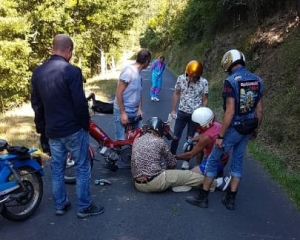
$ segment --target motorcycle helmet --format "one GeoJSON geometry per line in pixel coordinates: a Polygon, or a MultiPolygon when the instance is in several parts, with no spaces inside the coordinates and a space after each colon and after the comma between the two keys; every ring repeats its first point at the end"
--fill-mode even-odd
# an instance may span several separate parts
{"type": "Polygon", "coordinates": [[[197,77],[200,78],[203,72],[203,67],[202,65],[199,61],[193,60],[189,62],[186,66],[186,71],[185,69],[186,74],[193,77],[197,77]]]}
{"type": "Polygon", "coordinates": [[[245,66],[245,64],[246,60],[244,55],[242,52],[235,49],[229,50],[231,51],[226,52],[222,58],[221,62],[221,66],[224,70],[226,72],[230,72],[232,67],[238,64],[245,66]]]}
{"type": "Polygon", "coordinates": [[[146,131],[153,130],[162,137],[164,132],[164,127],[165,127],[164,123],[160,118],[156,117],[153,117],[149,119],[146,123],[147,129],[146,131]]]}
{"type": "Polygon", "coordinates": [[[206,107],[199,107],[201,108],[197,108],[192,114],[192,121],[199,124],[201,128],[202,131],[205,131],[211,127],[214,121],[214,114],[212,110],[210,108],[206,107]]]}

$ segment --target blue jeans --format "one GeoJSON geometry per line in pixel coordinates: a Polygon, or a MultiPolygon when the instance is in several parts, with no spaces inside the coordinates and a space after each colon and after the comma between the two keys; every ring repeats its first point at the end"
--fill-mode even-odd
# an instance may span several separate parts
{"type": "MultiPolygon", "coordinates": [[[[118,140],[125,140],[126,138],[125,127],[121,122],[121,117],[120,110],[115,108],[114,109],[113,114],[114,118],[115,134],[115,139],[118,140]]],[[[127,111],[128,118],[134,118],[137,116],[137,112],[128,113],[127,111]]],[[[134,123],[133,129],[138,128],[142,126],[142,121],[140,121],[135,124],[134,123]]]]}
{"type": "Polygon", "coordinates": [[[77,179],[76,180],[77,206],[77,211],[81,211],[85,209],[90,206],[91,202],[90,195],[90,184],[91,170],[88,155],[89,137],[88,132],[84,130],[81,130],[71,135],[63,138],[53,139],[49,139],[49,142],[52,156],[51,157],[51,165],[52,187],[52,191],[54,203],[56,209],[62,209],[68,201],[64,179],[66,164],[67,154],[70,153],[75,163],[77,179]]]}
{"type": "Polygon", "coordinates": [[[172,140],[170,149],[171,153],[175,155],[176,154],[180,138],[181,138],[183,130],[187,124],[187,139],[189,138],[193,138],[195,133],[195,124],[191,119],[191,115],[193,114],[189,114],[182,111],[178,111],[176,120],[174,128],[174,137],[175,135],[176,139],[172,140]]]}
{"type": "Polygon", "coordinates": [[[204,175],[211,178],[216,178],[219,164],[221,160],[221,155],[231,150],[231,176],[238,178],[242,178],[243,168],[243,158],[246,150],[247,144],[249,140],[251,135],[243,135],[238,133],[233,127],[229,127],[227,130],[223,140],[224,147],[221,149],[215,146],[214,146],[212,151],[208,158],[207,163],[205,167],[205,171],[204,175]]]}

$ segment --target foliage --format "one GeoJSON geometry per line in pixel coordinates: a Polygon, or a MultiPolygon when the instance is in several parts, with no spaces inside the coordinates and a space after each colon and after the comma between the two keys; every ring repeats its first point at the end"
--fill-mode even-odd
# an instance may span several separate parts
{"type": "Polygon", "coordinates": [[[264,139],[280,148],[285,149],[286,161],[295,170],[300,170],[300,157],[299,146],[300,142],[299,138],[300,130],[299,122],[300,112],[299,108],[297,104],[300,100],[298,90],[300,86],[299,80],[300,76],[299,63],[299,56],[293,53],[300,51],[300,43],[299,45],[300,35],[298,29],[291,31],[288,40],[286,40],[279,46],[278,46],[276,51],[265,59],[270,62],[266,65],[269,67],[272,66],[273,71],[264,73],[266,94],[265,104],[268,108],[265,112],[265,118],[262,126],[264,139]]]}
{"type": "Polygon", "coordinates": [[[24,63],[28,61],[28,57],[31,50],[28,46],[26,48],[27,42],[23,40],[15,40],[14,42],[8,41],[1,41],[0,48],[0,73],[1,77],[0,86],[1,97],[0,101],[0,106],[2,106],[4,110],[12,108],[15,104],[22,104],[26,100],[29,95],[29,83],[28,81],[29,77],[29,73],[27,67],[24,63]]]}
{"type": "Polygon", "coordinates": [[[265,18],[274,13],[285,9],[290,4],[284,1],[268,0],[252,0],[248,1],[240,0],[226,0],[218,1],[204,0],[166,1],[160,2],[156,15],[152,16],[148,22],[147,27],[144,33],[141,37],[140,42],[142,46],[148,46],[153,51],[160,52],[166,50],[169,46],[174,44],[185,45],[188,43],[199,42],[211,36],[213,38],[214,34],[227,28],[236,28],[248,24],[256,25],[261,23],[265,18]]]}
{"type": "Polygon", "coordinates": [[[172,33],[172,39],[179,39],[179,43],[182,44],[188,41],[193,42],[201,41],[203,39],[203,35],[210,29],[214,28],[216,20],[218,16],[219,10],[219,5],[217,1],[204,0],[200,2],[197,0],[189,0],[187,5],[180,15],[180,18],[173,23],[175,25],[174,30],[172,33]]]}
{"type": "Polygon", "coordinates": [[[0,44],[10,49],[4,50],[3,46],[0,51],[1,61],[0,59],[1,87],[0,111],[3,111],[15,104],[20,102],[24,99],[28,99],[30,88],[29,80],[31,71],[40,63],[47,60],[51,53],[51,46],[53,37],[59,33],[65,33],[71,36],[75,44],[75,49],[72,63],[82,68],[85,77],[89,77],[95,74],[99,74],[99,69],[101,53],[104,53],[107,61],[111,58],[111,50],[114,54],[120,45],[120,40],[124,38],[132,26],[134,19],[138,14],[139,2],[132,0],[121,0],[117,1],[111,0],[45,0],[42,1],[32,0],[25,1],[21,0],[2,0],[0,4],[0,44]],[[14,58],[18,55],[18,59],[14,58]]]}
{"type": "MultiPolygon", "coordinates": [[[[181,14],[181,13],[186,6],[187,1],[178,0],[170,1],[165,0],[161,1],[159,6],[157,6],[156,15],[152,16],[149,18],[147,27],[143,33],[140,38],[140,46],[146,46],[155,52],[161,52],[165,50],[173,41],[172,36],[172,31],[177,28],[174,24],[181,14]]],[[[175,39],[175,43],[180,39],[175,39]]]]}
{"type": "MultiPolygon", "coordinates": [[[[132,0],[124,0],[116,2],[112,0],[108,1],[100,0],[93,1],[87,0],[83,1],[75,0],[62,1],[52,0],[47,0],[44,4],[37,6],[29,17],[33,24],[35,29],[39,32],[40,38],[39,43],[35,50],[38,52],[38,56],[43,60],[49,57],[49,49],[53,36],[59,33],[67,33],[74,39],[75,45],[75,50],[73,63],[80,66],[87,77],[99,73],[99,68],[101,51],[107,53],[107,60],[109,57],[109,53],[112,47],[118,47],[120,40],[123,36],[130,28],[134,18],[137,14],[137,4],[132,0]]],[[[28,6],[33,4],[28,0],[28,6]]]]}
{"type": "Polygon", "coordinates": [[[190,0],[188,1],[167,1],[162,4],[157,14],[149,20],[147,29],[142,37],[141,36],[140,42],[142,46],[147,43],[150,49],[154,51],[162,51],[168,48],[172,44],[177,44],[182,45],[188,42],[193,42],[202,41],[204,33],[209,32],[214,28],[219,15],[222,9],[217,1],[204,0],[200,2],[197,0],[190,0]]]}
{"type": "Polygon", "coordinates": [[[23,103],[26,98],[27,100],[29,93],[29,84],[28,80],[29,72],[27,66],[31,50],[26,40],[23,38],[25,34],[29,29],[24,17],[21,16],[17,16],[17,4],[10,1],[2,1],[0,5],[0,74],[1,78],[0,85],[0,90],[1,94],[0,99],[0,112],[11,108],[16,105],[23,103]]]}

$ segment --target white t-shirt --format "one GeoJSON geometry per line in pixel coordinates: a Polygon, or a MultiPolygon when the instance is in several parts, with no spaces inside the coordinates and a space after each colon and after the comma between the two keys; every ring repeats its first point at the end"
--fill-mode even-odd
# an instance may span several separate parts
{"type": "MultiPolygon", "coordinates": [[[[125,67],[122,71],[119,77],[119,81],[122,81],[128,84],[123,93],[123,102],[126,113],[136,113],[138,110],[139,102],[141,97],[142,89],[142,77],[140,72],[134,65],[130,64],[125,67]]],[[[119,108],[116,97],[115,96],[114,104],[114,108],[119,109],[119,108]]]]}

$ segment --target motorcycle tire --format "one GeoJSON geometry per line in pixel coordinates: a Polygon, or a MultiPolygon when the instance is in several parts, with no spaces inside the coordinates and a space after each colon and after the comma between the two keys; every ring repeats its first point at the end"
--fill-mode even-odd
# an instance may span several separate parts
{"type": "Polygon", "coordinates": [[[120,169],[130,169],[131,167],[131,160],[132,150],[132,146],[130,145],[124,145],[121,150],[121,154],[120,155],[121,157],[118,163],[120,169]]]}
{"type": "MultiPolygon", "coordinates": [[[[22,181],[26,187],[27,193],[21,196],[24,191],[21,187],[10,193],[11,199],[3,204],[2,216],[9,220],[18,221],[22,221],[27,219],[35,213],[41,202],[43,194],[43,185],[42,176],[37,172],[33,169],[29,167],[22,167],[17,170],[21,177],[22,181]],[[19,198],[15,196],[20,195],[19,198]]],[[[15,177],[12,173],[7,180],[10,181],[15,180],[15,177]]]]}
{"type": "MultiPolygon", "coordinates": [[[[68,157],[66,163],[66,167],[64,179],[66,184],[76,184],[76,169],[74,163],[70,154],[68,154],[68,157]]],[[[94,158],[92,156],[93,153],[91,149],[89,147],[89,153],[88,155],[91,168],[92,170],[93,166],[93,162],[94,158]]]]}

